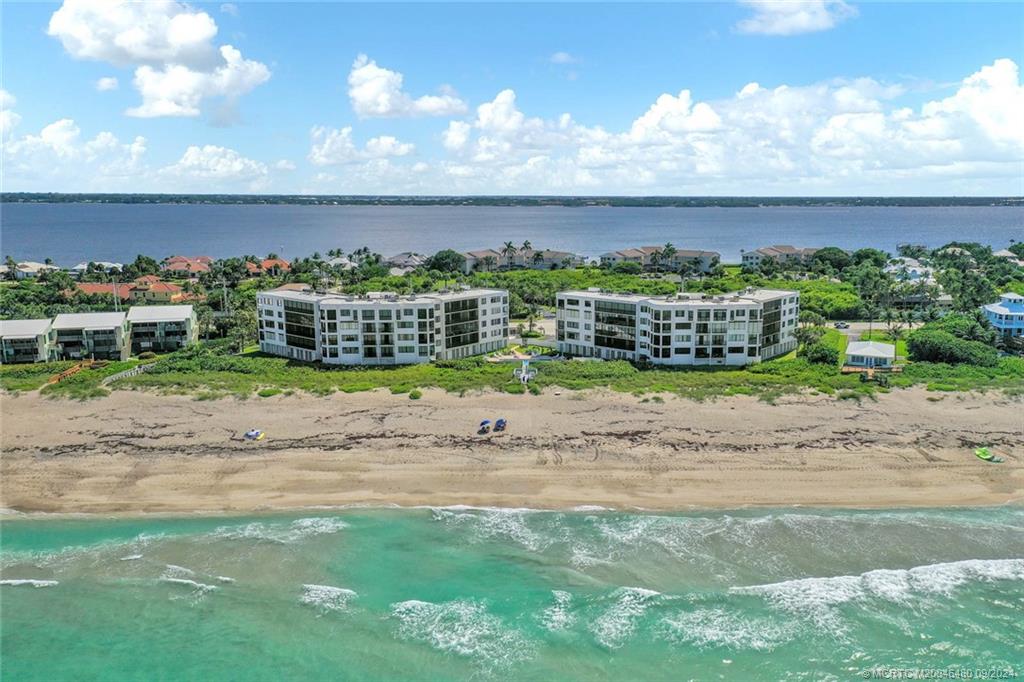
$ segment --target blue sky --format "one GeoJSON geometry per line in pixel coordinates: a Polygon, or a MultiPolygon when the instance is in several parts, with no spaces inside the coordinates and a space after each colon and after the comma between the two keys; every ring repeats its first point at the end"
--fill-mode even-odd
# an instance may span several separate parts
{"type": "Polygon", "coordinates": [[[664,4],[486,4],[182,3],[161,0],[140,4],[68,0],[64,3],[4,3],[2,24],[4,189],[11,191],[167,191],[413,194],[1024,194],[1024,97],[1018,68],[1024,61],[1024,3],[846,3],[833,0],[664,4]]]}

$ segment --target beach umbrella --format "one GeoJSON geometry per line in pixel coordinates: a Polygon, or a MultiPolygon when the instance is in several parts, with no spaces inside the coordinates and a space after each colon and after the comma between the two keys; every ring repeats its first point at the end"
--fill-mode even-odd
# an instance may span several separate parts
{"type": "Polygon", "coordinates": [[[484,419],[480,424],[481,428],[483,426],[491,425],[491,421],[487,419],[484,419]]]}

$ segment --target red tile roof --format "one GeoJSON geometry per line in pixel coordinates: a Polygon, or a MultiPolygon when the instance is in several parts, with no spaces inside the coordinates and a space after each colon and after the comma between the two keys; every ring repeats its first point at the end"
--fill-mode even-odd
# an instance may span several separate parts
{"type": "MultiPolygon", "coordinates": [[[[94,283],[84,282],[82,283],[76,283],[76,289],[81,293],[87,295],[114,295],[114,283],[94,283]]],[[[122,300],[129,300],[132,290],[137,286],[132,283],[119,283],[117,286],[117,295],[122,300]]]]}
{"type": "Polygon", "coordinates": [[[290,270],[290,264],[285,260],[278,258],[274,259],[266,259],[261,262],[261,268],[266,271],[276,268],[280,270],[286,271],[290,270]]]}

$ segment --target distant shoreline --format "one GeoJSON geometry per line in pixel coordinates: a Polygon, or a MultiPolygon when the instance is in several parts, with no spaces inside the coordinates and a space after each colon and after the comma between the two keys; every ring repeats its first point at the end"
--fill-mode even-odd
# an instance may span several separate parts
{"type": "Polygon", "coordinates": [[[0,194],[0,203],[151,204],[242,205],[357,206],[425,206],[619,208],[710,208],[825,207],[968,207],[992,206],[1024,207],[1024,197],[796,197],[740,196],[445,196],[349,195],[249,195],[227,194],[99,194],[77,193],[25,193],[8,192],[0,194]]]}

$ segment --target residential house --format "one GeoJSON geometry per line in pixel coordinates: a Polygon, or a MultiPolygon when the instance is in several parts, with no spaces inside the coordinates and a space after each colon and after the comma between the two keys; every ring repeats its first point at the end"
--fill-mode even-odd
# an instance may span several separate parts
{"type": "Polygon", "coordinates": [[[65,290],[64,295],[70,297],[76,293],[80,293],[86,295],[95,295],[111,297],[112,300],[115,296],[120,301],[127,301],[131,300],[136,284],[132,282],[117,283],[113,282],[100,283],[94,282],[77,282],[74,289],[65,290]]]}
{"type": "Polygon", "coordinates": [[[260,266],[262,273],[271,276],[280,276],[289,271],[290,271],[290,263],[284,259],[278,258],[269,258],[261,261],[260,266]]]}
{"type": "Polygon", "coordinates": [[[994,251],[992,255],[995,257],[1006,259],[1017,265],[1019,267],[1024,267],[1024,259],[1019,258],[1014,252],[1007,249],[1001,249],[1003,250],[994,251]]]}
{"type": "Polygon", "coordinates": [[[846,366],[880,369],[891,369],[895,361],[895,345],[874,341],[853,341],[848,344],[846,351],[846,366]]]}
{"type": "Polygon", "coordinates": [[[806,265],[810,263],[815,253],[821,249],[813,247],[796,247],[789,245],[774,245],[743,252],[741,265],[751,268],[758,268],[765,259],[774,260],[778,265],[783,266],[794,264],[806,265]]]}
{"type": "Polygon", "coordinates": [[[179,278],[198,279],[199,275],[210,271],[213,259],[208,256],[189,257],[179,256],[172,256],[166,260],[162,266],[163,270],[168,273],[179,278]]]}
{"type": "Polygon", "coordinates": [[[405,270],[410,271],[416,268],[424,265],[427,261],[428,257],[423,255],[411,252],[404,252],[390,257],[385,260],[386,265],[405,270]]]}
{"type": "Polygon", "coordinates": [[[53,328],[56,333],[56,343],[59,356],[65,359],[93,359],[124,360],[129,357],[131,348],[130,335],[125,312],[103,312],[101,313],[77,313],[57,315],[53,322],[53,328]]]}
{"type": "Polygon", "coordinates": [[[198,337],[198,326],[196,314],[192,305],[147,305],[130,307],[127,317],[130,334],[132,352],[137,353],[148,351],[161,352],[174,351],[197,341],[198,337]]]}
{"type": "Polygon", "coordinates": [[[58,266],[29,261],[16,263],[15,274],[15,278],[20,280],[34,278],[45,272],[57,271],[61,270],[58,266]]]}
{"type": "Polygon", "coordinates": [[[133,303],[158,304],[170,304],[179,303],[190,297],[181,286],[170,282],[156,281],[155,282],[139,283],[133,287],[130,297],[133,303]]]}
{"type": "Polygon", "coordinates": [[[123,270],[124,266],[120,263],[100,261],[93,261],[89,262],[82,262],[73,267],[69,271],[73,277],[79,278],[89,271],[90,264],[97,266],[105,272],[110,273],[115,271],[119,272],[123,270]]]}
{"type": "Polygon", "coordinates": [[[491,249],[482,249],[484,250],[468,251],[462,254],[465,259],[463,271],[466,275],[477,270],[484,271],[491,269],[497,269],[504,266],[507,259],[498,251],[491,249]],[[493,259],[493,265],[489,265],[491,259],[493,259]]]}
{"type": "Polygon", "coordinates": [[[508,292],[504,290],[465,289],[456,291],[401,296],[386,292],[374,292],[363,296],[284,291],[260,292],[257,297],[260,348],[264,352],[299,360],[348,365],[390,365],[423,363],[439,359],[455,359],[491,352],[506,347],[508,336],[508,292]]]}
{"type": "MultiPolygon", "coordinates": [[[[511,267],[516,268],[547,270],[562,268],[573,268],[581,266],[586,262],[583,256],[566,251],[547,249],[538,250],[534,249],[521,249],[511,256],[511,267]]],[[[500,263],[507,263],[510,259],[504,256],[500,263]]]]}
{"type": "Polygon", "coordinates": [[[357,267],[358,263],[354,262],[346,256],[338,256],[326,261],[327,265],[333,268],[339,268],[343,270],[349,270],[357,267]]]}
{"type": "Polygon", "coordinates": [[[997,331],[1002,336],[1007,338],[1024,336],[1024,296],[1013,292],[1008,292],[1001,295],[998,302],[982,306],[982,311],[989,322],[997,331]]]}
{"type": "Polygon", "coordinates": [[[894,258],[882,269],[887,273],[893,276],[896,280],[914,283],[923,283],[932,285],[936,284],[933,268],[924,265],[916,259],[907,257],[894,258]]]}
{"type": "Polygon", "coordinates": [[[560,292],[556,295],[556,338],[559,351],[567,355],[648,362],[666,365],[747,365],[784,354],[798,347],[795,335],[799,313],[799,292],[783,290],[751,289],[723,295],[685,294],[657,297],[606,292],[598,289],[560,292]]]}
{"type": "Polygon", "coordinates": [[[56,335],[50,319],[32,319],[30,320],[8,320],[0,321],[0,364],[27,363],[46,362],[57,358],[56,341],[56,335]]]}
{"type": "Polygon", "coordinates": [[[613,266],[625,262],[633,262],[645,266],[649,261],[649,255],[641,249],[629,248],[605,253],[600,256],[600,261],[602,265],[609,265],[613,266]]]}

